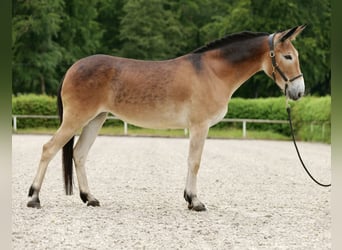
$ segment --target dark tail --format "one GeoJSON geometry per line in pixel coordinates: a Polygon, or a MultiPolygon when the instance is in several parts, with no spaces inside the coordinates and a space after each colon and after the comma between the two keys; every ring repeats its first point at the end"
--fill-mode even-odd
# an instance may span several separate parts
{"type": "MultiPolygon", "coordinates": [[[[72,195],[73,191],[73,154],[74,136],[63,146],[62,159],[63,171],[64,183],[66,195],[72,195]]],[[[64,76],[58,90],[57,104],[60,121],[61,124],[63,120],[63,108],[61,95],[62,83],[63,85],[64,76]]]]}

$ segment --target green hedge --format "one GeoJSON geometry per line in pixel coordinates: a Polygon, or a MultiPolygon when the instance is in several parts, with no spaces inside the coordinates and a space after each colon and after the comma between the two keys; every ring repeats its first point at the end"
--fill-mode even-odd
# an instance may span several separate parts
{"type": "MultiPolygon", "coordinates": [[[[12,114],[15,115],[58,115],[57,108],[57,102],[56,97],[46,96],[48,95],[42,95],[29,94],[25,95],[20,95],[12,98],[12,114]]],[[[56,127],[60,124],[58,119],[32,119],[26,118],[24,119],[19,119],[17,122],[17,128],[24,128],[45,127],[56,127]]]]}
{"type": "Polygon", "coordinates": [[[325,97],[318,97],[302,98],[299,102],[293,103],[294,108],[292,112],[294,127],[297,129],[296,134],[301,140],[310,141],[322,141],[330,143],[331,141],[330,135],[331,133],[331,99],[330,95],[325,97]]]}
{"type": "MultiPolygon", "coordinates": [[[[328,95],[327,97],[305,97],[296,102],[291,101],[293,123],[297,137],[301,140],[330,142],[330,132],[331,126],[330,122],[331,108],[331,99],[328,95]]],[[[277,98],[266,98],[250,99],[234,98],[230,101],[226,118],[245,118],[258,119],[281,120],[287,120],[287,116],[284,96],[277,98]]],[[[18,114],[57,115],[56,97],[52,97],[43,95],[38,95],[31,94],[27,95],[13,96],[12,101],[12,114],[18,114]]],[[[20,119],[17,124],[18,128],[47,127],[57,127],[60,122],[56,119],[20,119]]],[[[247,128],[257,130],[269,130],[289,136],[290,132],[288,124],[265,124],[247,123],[247,128]]],[[[224,128],[228,128],[233,126],[237,127],[241,127],[241,123],[232,124],[230,123],[220,123],[214,127],[224,128]]],[[[107,120],[104,126],[122,125],[121,121],[113,120],[107,120]]]]}
{"type": "MultiPolygon", "coordinates": [[[[58,115],[57,106],[57,98],[52,96],[31,94],[26,94],[24,95],[12,96],[12,114],[15,115],[58,115]]],[[[59,119],[42,119],[34,118],[35,119],[26,118],[24,119],[18,119],[17,124],[17,129],[45,127],[50,128],[57,128],[59,125],[59,119]]],[[[103,126],[109,126],[122,125],[122,122],[117,120],[107,120],[103,126]]]]}
{"type": "MultiPolygon", "coordinates": [[[[228,112],[225,118],[239,118],[258,119],[281,120],[287,120],[287,114],[285,108],[285,98],[266,98],[252,99],[232,98],[228,106],[228,112]]],[[[254,123],[247,123],[247,129],[264,130],[269,130],[287,135],[289,135],[290,132],[287,124],[276,124],[254,123]]],[[[241,123],[232,124],[230,123],[220,123],[216,126],[221,128],[226,127],[234,126],[235,127],[242,127],[241,123]]]]}
{"type": "MultiPolygon", "coordinates": [[[[331,99],[330,95],[325,97],[305,97],[297,101],[290,101],[293,124],[297,138],[301,140],[310,141],[321,141],[330,143],[331,123],[330,124],[331,108],[331,99]]],[[[230,101],[226,118],[245,118],[258,119],[281,120],[287,120],[286,103],[285,97],[280,97],[276,98],[266,98],[250,99],[234,98],[230,101]]],[[[289,124],[267,124],[247,123],[247,129],[264,130],[269,130],[289,136],[290,134],[289,124]]],[[[215,126],[221,127],[236,126],[241,127],[241,123],[229,125],[229,123],[221,123],[215,126]]]]}

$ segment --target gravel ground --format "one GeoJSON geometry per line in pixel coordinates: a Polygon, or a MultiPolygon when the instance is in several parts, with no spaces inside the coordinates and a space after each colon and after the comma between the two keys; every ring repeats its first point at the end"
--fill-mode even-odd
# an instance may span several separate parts
{"type": "MultiPolygon", "coordinates": [[[[87,207],[79,199],[77,183],[72,196],[64,196],[60,153],[50,162],[40,196],[42,209],[27,208],[27,193],[36,172],[42,146],[51,136],[23,135],[12,135],[12,244],[15,249],[176,249],[331,249],[331,233],[330,188],[322,188],[312,182],[301,167],[291,142],[251,140],[226,140],[208,139],[205,146],[198,181],[198,195],[201,201],[206,204],[208,212],[197,212],[189,211],[183,197],[187,169],[186,164],[188,139],[179,139],[126,137],[98,137],[90,152],[87,162],[87,172],[91,191],[100,202],[102,207],[87,207]]],[[[330,182],[331,158],[331,145],[312,143],[298,143],[303,158],[313,175],[323,182],[330,182]]]]}

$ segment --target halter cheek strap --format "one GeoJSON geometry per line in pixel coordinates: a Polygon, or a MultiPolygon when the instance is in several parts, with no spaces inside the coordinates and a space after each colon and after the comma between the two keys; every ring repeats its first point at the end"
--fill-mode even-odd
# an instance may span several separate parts
{"type": "Polygon", "coordinates": [[[287,84],[292,82],[297,79],[303,76],[303,74],[302,73],[290,79],[286,76],[284,72],[281,70],[276,62],[274,47],[274,38],[276,33],[272,33],[268,38],[268,42],[270,49],[270,54],[272,65],[272,76],[274,81],[276,82],[276,73],[277,71],[286,83],[285,86],[285,91],[286,93],[287,85],[287,84]]]}

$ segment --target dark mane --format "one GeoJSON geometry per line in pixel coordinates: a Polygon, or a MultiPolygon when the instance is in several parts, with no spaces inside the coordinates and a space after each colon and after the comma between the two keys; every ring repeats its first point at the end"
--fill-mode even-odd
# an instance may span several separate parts
{"type": "Polygon", "coordinates": [[[231,43],[238,42],[257,37],[269,35],[268,33],[260,32],[255,32],[245,31],[243,32],[230,34],[220,39],[211,42],[191,52],[193,54],[205,52],[211,50],[220,48],[231,43]]]}

